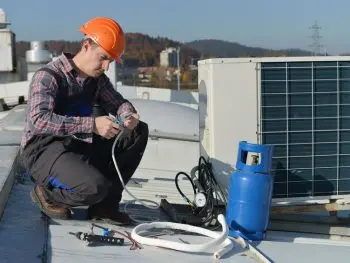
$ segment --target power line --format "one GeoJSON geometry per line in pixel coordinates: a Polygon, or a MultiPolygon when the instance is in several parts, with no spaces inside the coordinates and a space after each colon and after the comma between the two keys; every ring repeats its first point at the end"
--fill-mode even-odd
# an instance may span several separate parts
{"type": "Polygon", "coordinates": [[[312,31],[312,33],[311,37],[312,39],[312,43],[313,44],[309,45],[312,49],[313,56],[319,55],[320,53],[320,49],[324,46],[320,44],[320,40],[322,37],[320,34],[320,29],[322,29],[318,24],[316,20],[313,25],[308,29],[311,29],[312,31]]]}

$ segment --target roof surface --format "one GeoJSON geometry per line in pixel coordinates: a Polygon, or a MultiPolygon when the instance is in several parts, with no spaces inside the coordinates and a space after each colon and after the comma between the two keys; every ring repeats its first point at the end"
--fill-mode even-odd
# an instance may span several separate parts
{"type": "MultiPolygon", "coordinates": [[[[48,220],[42,216],[37,206],[30,201],[29,193],[33,186],[31,181],[23,176],[23,171],[11,169],[16,155],[23,125],[25,106],[20,106],[9,112],[3,114],[3,118],[0,122],[0,175],[0,204],[6,202],[9,196],[0,224],[0,262],[122,262],[202,262],[213,262],[213,255],[211,251],[207,253],[189,253],[149,246],[143,246],[143,249],[130,250],[130,242],[124,246],[86,246],[86,243],[69,234],[69,232],[90,232],[91,222],[79,221],[48,220]]],[[[338,241],[330,240],[329,236],[311,235],[299,233],[289,233],[273,231],[269,231],[267,239],[259,243],[253,243],[270,261],[262,261],[250,251],[234,243],[234,249],[219,261],[224,262],[299,262],[348,262],[350,253],[350,242],[344,238],[338,241]]],[[[133,177],[149,180],[140,187],[128,187],[140,199],[143,185],[146,198],[157,200],[152,191],[161,193],[161,189],[169,194],[174,202],[183,203],[172,184],[166,180],[158,180],[154,179],[161,177],[172,179],[178,171],[188,171],[198,157],[194,149],[191,157],[183,157],[183,147],[193,147],[194,142],[169,139],[150,141],[150,148],[144,161],[133,177]],[[158,156],[164,156],[171,151],[177,158],[168,161],[173,165],[167,170],[152,159],[152,155],[157,151],[158,156]],[[161,143],[161,148],[155,147],[161,143]]],[[[158,237],[179,242],[200,243],[209,240],[207,238],[189,234],[168,234],[158,237]]],[[[130,206],[129,211],[134,215],[141,215],[145,218],[158,218],[165,221],[167,216],[159,210],[155,211],[137,206],[130,206]]],[[[132,227],[125,228],[113,226],[107,226],[120,231],[132,231],[132,227]]],[[[74,209],[77,215],[84,212],[85,207],[74,209]]],[[[94,229],[96,234],[101,233],[99,229],[94,229]]],[[[129,200],[128,196],[124,195],[124,201],[129,200]]]]}

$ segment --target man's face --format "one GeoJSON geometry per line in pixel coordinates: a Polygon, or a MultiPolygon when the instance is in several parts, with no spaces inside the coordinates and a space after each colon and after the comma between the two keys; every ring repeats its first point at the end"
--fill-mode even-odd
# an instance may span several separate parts
{"type": "Polygon", "coordinates": [[[89,76],[97,78],[98,77],[106,71],[108,70],[109,66],[109,65],[113,60],[101,47],[93,43],[87,43],[85,55],[84,72],[89,76]]]}

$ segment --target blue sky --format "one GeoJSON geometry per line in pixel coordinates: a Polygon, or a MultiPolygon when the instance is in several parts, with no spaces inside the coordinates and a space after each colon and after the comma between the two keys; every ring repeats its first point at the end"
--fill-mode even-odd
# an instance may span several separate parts
{"type": "Polygon", "coordinates": [[[141,32],[154,37],[159,36],[167,37],[182,42],[208,38],[225,40],[251,46],[279,49],[286,48],[300,48],[310,50],[312,32],[310,28],[316,19],[322,28],[320,32],[321,37],[320,42],[329,53],[336,54],[350,51],[350,0],[267,0],[263,1],[255,0],[179,0],[175,1],[155,0],[127,0],[123,1],[113,0],[96,1],[68,0],[53,1],[35,0],[28,1],[20,0],[3,0],[0,6],[7,14],[11,29],[16,33],[17,40],[51,40],[55,39],[70,40],[79,40],[81,36],[78,30],[79,26],[90,18],[97,16],[109,16],[118,20],[126,32],[141,32]]]}

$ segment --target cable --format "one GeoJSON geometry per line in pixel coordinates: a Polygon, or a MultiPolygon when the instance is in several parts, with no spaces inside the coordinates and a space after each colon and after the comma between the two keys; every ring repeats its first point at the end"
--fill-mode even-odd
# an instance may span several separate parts
{"type": "MultiPolygon", "coordinates": [[[[181,251],[196,252],[206,252],[210,249],[219,249],[215,251],[213,255],[215,259],[219,259],[233,248],[233,243],[228,237],[228,227],[226,223],[225,218],[222,214],[218,214],[217,218],[222,227],[222,230],[221,234],[206,229],[185,224],[181,224],[169,222],[156,222],[139,224],[132,230],[131,237],[139,243],[149,245],[168,248],[181,251]],[[142,237],[137,233],[150,228],[165,228],[185,230],[185,231],[198,233],[204,235],[214,238],[212,241],[202,244],[196,244],[192,245],[175,242],[162,239],[142,237]]],[[[161,206],[154,201],[143,199],[139,199],[130,192],[125,185],[115,158],[115,147],[117,142],[123,133],[123,128],[117,136],[112,146],[112,159],[121,183],[126,192],[135,199],[127,203],[124,208],[126,212],[127,204],[137,201],[144,205],[146,207],[152,209],[157,209],[161,206]],[[156,204],[156,206],[149,206],[143,201],[147,201],[156,204]]],[[[194,189],[195,191],[195,187],[190,177],[187,175],[194,189]]],[[[142,221],[131,218],[137,222],[142,222],[142,221]]]]}
{"type": "MultiPolygon", "coordinates": [[[[145,199],[139,199],[132,194],[127,188],[121,175],[117,162],[115,158],[115,147],[118,140],[119,140],[123,133],[123,129],[122,128],[116,137],[112,146],[112,156],[113,162],[115,167],[121,183],[124,189],[134,200],[132,200],[126,203],[124,207],[124,210],[126,214],[126,209],[129,204],[139,202],[146,207],[152,209],[157,209],[160,207],[159,204],[154,201],[145,199]],[[155,204],[155,206],[150,206],[145,203],[145,201],[151,203],[155,204]]],[[[136,222],[146,222],[144,221],[138,220],[131,216],[130,217],[136,222]]],[[[153,217],[152,220],[154,219],[153,217]]]]}
{"type": "Polygon", "coordinates": [[[195,207],[195,205],[190,200],[181,190],[178,184],[178,178],[181,174],[182,175],[186,176],[191,184],[193,189],[194,195],[196,194],[196,188],[193,181],[192,181],[190,176],[184,172],[180,172],[176,174],[175,179],[175,185],[177,189],[180,194],[184,199],[191,207],[195,207]]]}
{"type": "MultiPolygon", "coordinates": [[[[211,169],[211,164],[205,160],[203,156],[201,156],[198,161],[198,165],[191,170],[191,176],[184,172],[177,173],[175,177],[175,185],[179,193],[190,206],[193,212],[202,218],[202,226],[209,227],[211,223],[214,227],[213,230],[221,226],[215,221],[218,215],[218,209],[215,208],[220,205],[218,199],[214,195],[216,186],[224,199],[223,193],[215,178],[211,169]],[[178,183],[180,175],[186,176],[191,184],[195,196],[198,192],[196,190],[202,191],[206,198],[206,204],[202,207],[197,207],[181,190],[178,183]],[[196,173],[198,170],[198,179],[196,173]]],[[[124,189],[124,190],[134,199],[125,203],[124,210],[127,214],[127,205],[138,202],[150,209],[157,209],[161,206],[154,201],[145,199],[139,199],[129,191],[124,182],[115,157],[115,150],[116,144],[122,135],[124,131],[122,128],[116,137],[112,146],[112,157],[114,165],[120,181],[124,189]],[[154,204],[156,206],[151,206],[145,203],[146,202],[154,204]]],[[[139,220],[134,217],[130,216],[135,222],[143,223],[148,221],[139,220]]],[[[156,220],[155,218],[150,218],[150,222],[156,220]]],[[[226,205],[226,200],[224,200],[224,201],[226,205]]]]}
{"type": "Polygon", "coordinates": [[[202,155],[199,159],[198,167],[203,167],[204,170],[205,168],[205,173],[200,173],[199,171],[199,179],[201,184],[205,184],[205,179],[204,181],[203,176],[201,180],[200,174],[201,175],[206,174],[213,180],[214,184],[218,189],[219,193],[220,193],[224,203],[227,204],[227,200],[225,195],[219,184],[216,180],[214,174],[213,176],[212,168],[212,164],[206,160],[205,159],[202,155]]]}
{"type": "Polygon", "coordinates": [[[193,168],[190,173],[190,177],[187,173],[183,172],[177,173],[175,177],[175,184],[177,189],[180,194],[184,199],[190,206],[195,214],[196,214],[202,218],[202,223],[201,225],[208,228],[211,223],[216,230],[219,227],[218,222],[213,221],[218,217],[218,208],[219,204],[218,195],[214,196],[218,189],[222,197],[225,204],[226,204],[226,199],[223,193],[212,172],[212,168],[211,163],[205,160],[201,155],[198,161],[198,165],[193,168]],[[199,207],[190,200],[181,190],[178,185],[179,175],[185,175],[189,180],[191,184],[194,191],[194,196],[201,194],[205,196],[205,206],[199,207]],[[195,175],[198,171],[198,176],[195,175]]]}

